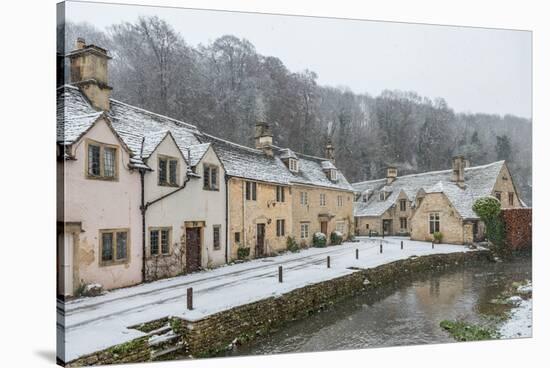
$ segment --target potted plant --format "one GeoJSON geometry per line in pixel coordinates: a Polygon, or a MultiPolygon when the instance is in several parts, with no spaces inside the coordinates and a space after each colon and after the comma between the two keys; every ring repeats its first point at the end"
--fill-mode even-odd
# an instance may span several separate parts
{"type": "Polygon", "coordinates": [[[441,243],[443,238],[443,234],[440,232],[434,232],[433,237],[434,242],[438,244],[440,244],[441,243]]]}

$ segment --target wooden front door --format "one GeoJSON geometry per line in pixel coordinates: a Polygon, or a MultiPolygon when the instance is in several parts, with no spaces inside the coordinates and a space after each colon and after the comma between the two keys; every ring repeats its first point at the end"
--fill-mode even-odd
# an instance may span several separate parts
{"type": "Polygon", "coordinates": [[[391,235],[392,231],[392,220],[383,220],[383,234],[386,235],[391,235]]]}
{"type": "Polygon", "coordinates": [[[256,257],[260,257],[264,256],[265,252],[265,224],[257,224],[256,241],[256,257]]]}
{"type": "Polygon", "coordinates": [[[325,236],[328,236],[328,230],[327,221],[322,221],[320,222],[321,228],[321,233],[325,234],[325,236]]]}
{"type": "Polygon", "coordinates": [[[201,249],[200,228],[196,227],[191,228],[186,228],[186,272],[188,273],[196,271],[200,269],[201,265],[201,249]]]}

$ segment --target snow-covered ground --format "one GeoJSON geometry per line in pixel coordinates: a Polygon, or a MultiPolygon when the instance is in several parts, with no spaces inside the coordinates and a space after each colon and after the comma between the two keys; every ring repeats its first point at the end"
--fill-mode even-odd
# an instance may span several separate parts
{"type": "Polygon", "coordinates": [[[357,272],[349,268],[366,269],[414,256],[470,251],[466,246],[438,244],[432,250],[431,243],[415,241],[400,237],[372,238],[360,238],[358,242],[323,248],[310,248],[297,253],[289,253],[275,257],[259,259],[247,262],[117,290],[98,297],[77,299],[64,304],[58,301],[58,313],[65,315],[65,356],[60,358],[67,362],[84,355],[132,340],[146,334],[127,327],[169,316],[176,316],[192,321],[237,306],[286,293],[291,290],[357,272]],[[187,287],[193,287],[193,310],[186,310],[186,291],[187,287]],[[283,283],[278,283],[278,266],[283,266],[283,283]],[[331,258],[331,268],[326,268],[326,256],[331,258]],[[379,253],[379,242],[383,242],[383,254],[379,253]],[[359,249],[359,259],[355,260],[355,249],[359,249]],[[404,250],[400,249],[400,240],[404,240],[404,250]]]}
{"type": "MultiPolygon", "coordinates": [[[[498,329],[502,339],[503,338],[532,337],[532,299],[530,298],[524,300],[517,296],[521,301],[512,311],[509,319],[505,321],[503,325],[498,329]]],[[[530,283],[527,285],[521,286],[517,289],[521,293],[528,293],[532,292],[532,286],[530,283]]]]}

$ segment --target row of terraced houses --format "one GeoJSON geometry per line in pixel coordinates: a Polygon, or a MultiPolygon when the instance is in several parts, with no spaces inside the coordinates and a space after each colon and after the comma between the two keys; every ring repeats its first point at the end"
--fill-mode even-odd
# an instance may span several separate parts
{"type": "Polygon", "coordinates": [[[255,148],[239,145],[201,132],[193,125],[147,111],[110,98],[111,88],[108,78],[108,54],[106,50],[79,39],[74,50],[68,54],[71,83],[58,87],[57,155],[58,159],[58,295],[72,296],[80,285],[100,284],[107,290],[221,265],[235,260],[240,253],[252,258],[276,254],[286,250],[288,236],[293,237],[298,245],[305,247],[311,245],[313,234],[320,231],[330,240],[330,233],[340,231],[345,239],[354,232],[353,209],[354,189],[335,166],[333,146],[328,142],[325,157],[313,157],[273,145],[271,128],[262,121],[255,126],[255,148]]]}
{"type": "Polygon", "coordinates": [[[258,122],[254,134],[255,148],[247,147],[202,132],[193,125],[132,106],[110,98],[111,88],[108,78],[108,52],[104,49],[78,38],[75,49],[68,54],[71,83],[57,88],[58,251],[58,294],[62,297],[74,295],[81,285],[98,284],[108,290],[222,265],[243,257],[252,258],[277,254],[286,250],[288,236],[304,247],[310,246],[315,233],[324,233],[330,243],[330,234],[340,231],[345,239],[353,235],[409,235],[412,239],[431,240],[435,232],[442,232],[445,243],[470,243],[483,237],[483,226],[471,208],[476,198],[489,195],[498,197],[505,207],[523,206],[505,162],[471,168],[464,157],[454,157],[451,170],[398,177],[396,168],[389,168],[387,178],[350,184],[336,166],[333,146],[327,141],[325,157],[308,156],[273,144],[271,129],[266,122],[258,122]]]}

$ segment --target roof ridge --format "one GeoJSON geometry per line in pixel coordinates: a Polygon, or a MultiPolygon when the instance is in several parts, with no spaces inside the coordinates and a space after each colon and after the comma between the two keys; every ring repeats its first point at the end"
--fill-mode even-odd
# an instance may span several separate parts
{"type": "MultiPolygon", "coordinates": [[[[403,178],[415,177],[428,175],[435,174],[439,174],[448,172],[452,172],[452,169],[447,169],[443,170],[437,170],[419,173],[403,175],[396,178],[396,180],[403,178]]],[[[505,160],[496,161],[491,163],[465,168],[465,171],[470,171],[476,169],[486,168],[497,164],[501,164],[505,162],[505,160]]],[[[378,178],[380,179],[375,179],[352,183],[351,185],[362,184],[367,183],[371,183],[377,181],[384,180],[387,178],[378,178]]]]}
{"type": "Polygon", "coordinates": [[[251,151],[254,153],[264,153],[261,150],[246,146],[230,141],[214,136],[210,134],[204,133],[201,134],[224,143],[235,146],[251,151]]]}
{"type": "Polygon", "coordinates": [[[293,150],[289,147],[281,147],[274,145],[270,145],[274,148],[281,150],[289,150],[296,154],[307,158],[311,158],[323,161],[329,161],[329,159],[311,155],[306,154],[293,150]]]}
{"type": "Polygon", "coordinates": [[[190,124],[166,115],[164,115],[157,113],[132,105],[129,104],[116,99],[110,98],[110,101],[113,102],[117,103],[136,110],[147,114],[156,116],[167,119],[173,122],[181,125],[184,127],[190,128],[198,132],[199,132],[198,127],[197,129],[196,125],[190,124]]]}

